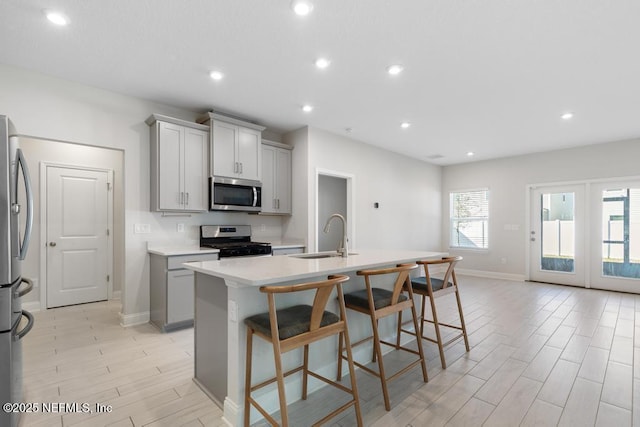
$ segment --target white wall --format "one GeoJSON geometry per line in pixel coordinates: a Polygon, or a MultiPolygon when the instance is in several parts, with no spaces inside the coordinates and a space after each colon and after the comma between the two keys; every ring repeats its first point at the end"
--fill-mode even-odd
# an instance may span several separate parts
{"type": "Polygon", "coordinates": [[[527,215],[526,211],[527,185],[633,176],[640,176],[640,140],[636,139],[528,155],[444,167],[442,181],[442,232],[445,249],[449,241],[449,192],[454,191],[482,188],[490,188],[489,250],[485,252],[466,250],[451,250],[452,253],[460,254],[465,258],[460,267],[465,269],[499,273],[524,277],[526,266],[526,247],[529,243],[529,230],[525,229],[527,215]],[[507,263],[502,265],[501,259],[506,257],[507,263]],[[517,225],[519,230],[513,230],[511,225],[517,225]]]}
{"type": "MultiPolygon", "coordinates": [[[[356,248],[368,248],[432,250],[441,250],[441,167],[384,150],[343,136],[312,128],[307,128],[306,135],[304,131],[297,131],[298,138],[294,151],[294,208],[305,209],[308,220],[304,234],[299,234],[294,237],[306,238],[308,247],[315,248],[316,170],[328,170],[354,176],[355,214],[353,218],[356,248]],[[306,170],[296,168],[297,155],[308,162],[306,170]],[[376,210],[373,203],[378,202],[381,206],[376,210]],[[298,151],[299,145],[304,149],[298,151]]],[[[303,233],[302,227],[296,227],[294,232],[303,233]]]]}
{"type": "MultiPolygon", "coordinates": [[[[254,240],[279,240],[282,235],[282,218],[276,217],[254,216],[242,213],[214,213],[196,214],[190,217],[165,217],[149,211],[150,173],[149,128],[144,121],[154,112],[186,120],[194,121],[202,113],[184,110],[95,88],[29,71],[0,64],[0,113],[10,116],[20,134],[42,138],[116,149],[124,152],[124,222],[120,247],[114,248],[116,257],[120,256],[124,261],[122,308],[125,321],[143,321],[149,310],[149,269],[147,251],[147,241],[179,245],[198,241],[198,224],[225,224],[236,223],[253,225],[254,240]],[[151,224],[151,234],[133,234],[134,226],[138,223],[151,224]],[[177,223],[185,223],[186,233],[180,233],[176,231],[177,223]]],[[[31,259],[36,248],[31,248],[26,266],[34,265],[31,259]]],[[[25,275],[38,278],[36,271],[25,271],[25,275]]],[[[39,166],[30,164],[31,170],[38,170],[39,166]]]]}

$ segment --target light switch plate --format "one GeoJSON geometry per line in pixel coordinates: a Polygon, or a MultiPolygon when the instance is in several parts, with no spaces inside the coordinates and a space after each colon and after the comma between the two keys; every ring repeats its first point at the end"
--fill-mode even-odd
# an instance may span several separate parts
{"type": "Polygon", "coordinates": [[[147,234],[151,232],[150,225],[151,224],[135,224],[134,227],[134,233],[137,234],[147,234]]]}

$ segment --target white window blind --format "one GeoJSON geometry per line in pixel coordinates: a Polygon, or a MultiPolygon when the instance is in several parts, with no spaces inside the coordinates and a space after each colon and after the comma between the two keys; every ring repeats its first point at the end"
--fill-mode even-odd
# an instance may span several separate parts
{"type": "Polygon", "coordinates": [[[485,189],[481,190],[476,190],[450,193],[450,214],[451,230],[450,247],[484,249],[488,248],[489,195],[489,190],[485,189]]]}

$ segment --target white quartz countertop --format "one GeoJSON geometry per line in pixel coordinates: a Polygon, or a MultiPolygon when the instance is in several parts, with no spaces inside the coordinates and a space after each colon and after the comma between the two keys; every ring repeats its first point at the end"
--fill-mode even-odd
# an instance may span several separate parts
{"type": "Polygon", "coordinates": [[[216,249],[206,248],[204,249],[197,246],[156,246],[158,247],[152,246],[154,247],[148,247],[148,253],[164,256],[196,255],[201,254],[209,254],[218,253],[220,249],[216,249]]]}
{"type": "Polygon", "coordinates": [[[294,256],[227,258],[217,261],[192,262],[183,264],[185,268],[201,273],[225,279],[227,286],[241,287],[252,286],[259,286],[340,273],[351,272],[362,269],[386,266],[423,259],[438,258],[447,254],[443,252],[437,252],[402,250],[356,250],[357,255],[351,255],[347,258],[337,257],[314,259],[298,258],[294,256]]]}

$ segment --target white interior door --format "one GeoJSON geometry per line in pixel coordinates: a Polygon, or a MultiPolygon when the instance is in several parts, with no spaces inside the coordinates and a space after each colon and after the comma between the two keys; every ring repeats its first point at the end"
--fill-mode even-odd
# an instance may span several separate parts
{"type": "Polygon", "coordinates": [[[110,269],[108,252],[109,242],[109,204],[110,172],[101,171],[48,166],[47,171],[46,219],[47,235],[47,269],[46,276],[48,308],[103,300],[107,300],[110,269]]]}
{"type": "Polygon", "coordinates": [[[624,181],[592,184],[591,189],[590,213],[592,211],[591,232],[593,233],[590,258],[590,265],[591,287],[627,292],[640,293],[640,180],[626,180],[624,181]]]}
{"type": "Polygon", "coordinates": [[[531,189],[530,238],[530,279],[536,281],[581,286],[585,286],[586,259],[585,254],[585,227],[586,223],[585,200],[585,185],[568,185],[564,186],[538,187],[531,189]]]}

